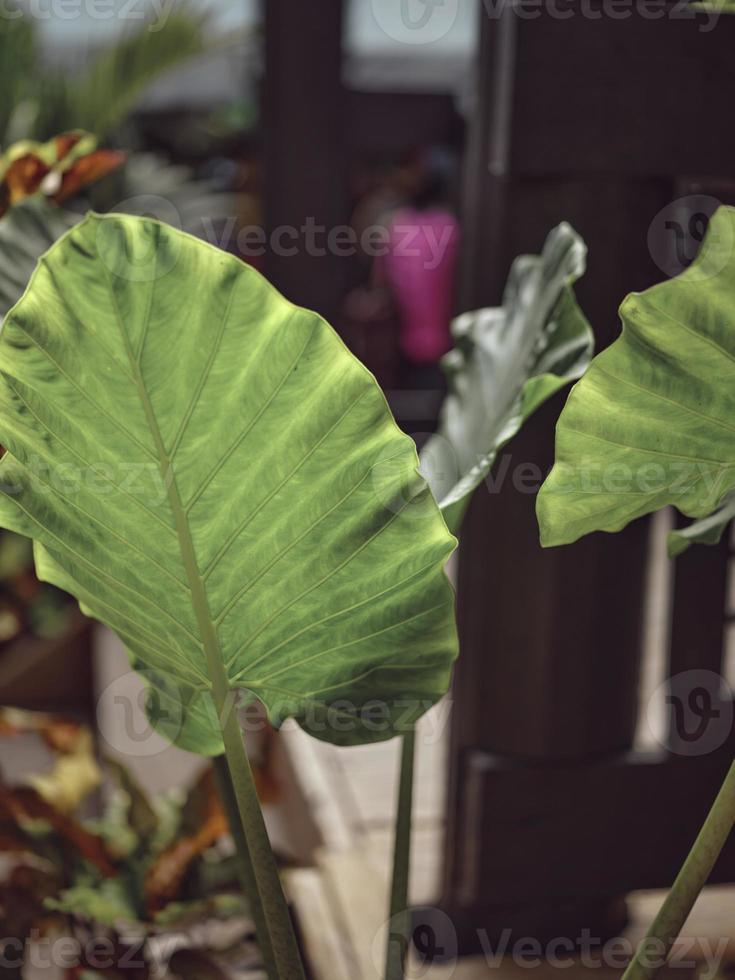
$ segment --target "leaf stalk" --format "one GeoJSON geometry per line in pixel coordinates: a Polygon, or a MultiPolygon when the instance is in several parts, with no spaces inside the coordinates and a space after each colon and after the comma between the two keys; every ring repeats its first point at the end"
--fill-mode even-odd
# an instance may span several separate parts
{"type": "Polygon", "coordinates": [[[416,731],[413,726],[402,738],[398,799],[390,906],[389,930],[386,955],[385,980],[404,980],[407,956],[411,938],[411,914],[408,901],[408,893],[411,850],[411,832],[416,731]]]}
{"type": "Polygon", "coordinates": [[[733,762],[710,811],[664,903],[626,970],[621,980],[650,980],[666,960],[697,898],[709,877],[719,855],[735,823],[735,762],[733,762]],[[663,945],[664,957],[660,953],[663,945]]]}
{"type": "MultiPolygon", "coordinates": [[[[214,774],[222,804],[226,814],[231,835],[236,849],[238,874],[241,886],[248,900],[257,935],[268,937],[268,931],[262,906],[259,900],[252,859],[240,819],[236,796],[225,754],[213,758],[214,774]]],[[[266,942],[260,942],[261,952],[268,977],[277,976],[275,960],[272,948],[266,938],[266,942]]]]}
{"type": "Polygon", "coordinates": [[[242,871],[247,876],[252,869],[251,885],[253,910],[258,908],[256,926],[269,977],[273,980],[304,980],[304,972],[291,920],[258,799],[242,734],[235,711],[229,710],[222,717],[222,728],[227,768],[242,835],[235,835],[236,845],[239,837],[247,856],[242,871]]]}

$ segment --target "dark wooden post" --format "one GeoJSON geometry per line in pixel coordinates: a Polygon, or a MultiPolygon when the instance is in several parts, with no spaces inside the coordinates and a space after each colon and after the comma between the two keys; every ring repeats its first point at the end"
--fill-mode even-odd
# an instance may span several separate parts
{"type": "MultiPolygon", "coordinates": [[[[565,550],[541,551],[528,475],[519,482],[517,465],[533,463],[545,474],[553,455],[553,423],[562,403],[562,395],[537,416],[514,442],[502,489],[477,492],[462,531],[459,578],[460,659],[455,675],[447,852],[442,910],[452,920],[462,952],[475,951],[510,927],[516,936],[579,938],[582,928],[603,939],[623,927],[627,890],[669,884],[722,773],[726,752],[703,760],[634,753],[648,524],[641,520],[618,536],[594,535],[565,550]]],[[[599,4],[588,18],[576,5],[569,19],[557,19],[541,4],[536,18],[523,18],[508,4],[500,16],[483,12],[478,103],[470,140],[466,180],[463,309],[498,303],[511,259],[523,251],[537,252],[552,225],[568,219],[589,243],[588,272],[576,291],[603,348],[618,334],[616,310],[625,293],[664,279],[647,249],[648,229],[657,212],[674,198],[676,175],[728,173],[735,148],[735,133],[723,133],[718,110],[734,93],[732,59],[735,21],[723,18],[715,31],[704,33],[702,19],[644,19],[631,5],[628,18],[612,19],[599,4]]],[[[722,596],[714,590],[721,618],[695,645],[704,664],[719,663],[722,635],[722,596]]],[[[432,918],[438,947],[452,945],[445,917],[432,918]]],[[[735,874],[734,847],[717,870],[721,877],[735,874]]],[[[677,575],[677,595],[682,590],[693,562],[684,563],[677,575]]]]}
{"type": "Polygon", "coordinates": [[[333,250],[324,250],[327,232],[346,222],[345,206],[343,90],[341,82],[342,0],[321,0],[317,4],[295,3],[290,0],[267,0],[265,6],[265,36],[266,68],[264,84],[265,153],[264,164],[266,228],[269,244],[266,260],[266,275],[288,298],[333,320],[344,292],[345,261],[333,250]]]}

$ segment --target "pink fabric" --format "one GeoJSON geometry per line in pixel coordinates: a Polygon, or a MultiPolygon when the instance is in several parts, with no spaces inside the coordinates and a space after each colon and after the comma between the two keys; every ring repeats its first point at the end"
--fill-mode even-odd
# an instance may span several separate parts
{"type": "Polygon", "coordinates": [[[405,355],[414,363],[434,363],[451,347],[450,329],[453,307],[455,278],[460,232],[457,220],[447,209],[441,208],[423,210],[404,208],[395,213],[390,227],[389,246],[384,265],[386,277],[393,291],[401,320],[401,347],[405,355]]]}

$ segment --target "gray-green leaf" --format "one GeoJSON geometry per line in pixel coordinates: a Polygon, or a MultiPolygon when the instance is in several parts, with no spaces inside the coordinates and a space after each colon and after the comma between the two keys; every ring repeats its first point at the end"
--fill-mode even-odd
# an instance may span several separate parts
{"type": "Polygon", "coordinates": [[[518,256],[511,268],[501,307],[476,311],[458,317],[452,327],[457,346],[443,359],[450,389],[443,407],[438,432],[427,443],[421,455],[422,469],[452,531],[458,528],[472,492],[489,473],[498,452],[518,431],[526,419],[550,396],[583,373],[592,354],[593,334],[577,304],[571,286],[584,273],[586,249],[582,240],[570,226],[563,222],[548,235],[541,256],[518,256]]]}

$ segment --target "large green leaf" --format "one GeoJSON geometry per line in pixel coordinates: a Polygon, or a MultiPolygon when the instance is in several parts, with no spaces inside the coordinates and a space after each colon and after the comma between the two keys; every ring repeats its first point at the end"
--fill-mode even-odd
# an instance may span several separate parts
{"type": "Polygon", "coordinates": [[[583,241],[569,225],[563,222],[548,235],[541,256],[518,256],[511,267],[501,307],[467,313],[457,318],[452,327],[457,346],[442,361],[451,387],[442,410],[438,432],[425,445],[421,459],[422,469],[451,529],[458,528],[472,492],[489,473],[498,452],[518,431],[526,419],[551,395],[584,372],[591,355],[594,340],[588,324],[577,305],[570,285],[584,273],[586,252],[583,241]]]}
{"type": "Polygon", "coordinates": [[[706,520],[674,536],[669,547],[675,554],[693,540],[716,541],[733,512],[731,493],[735,485],[735,210],[723,207],[715,213],[697,260],[681,275],[638,294],[630,294],[621,305],[622,335],[594,360],[584,378],[573,389],[557,426],[556,462],[538,498],[538,512],[543,545],[566,544],[594,530],[617,531],[633,519],[672,503],[685,515],[706,520]]]}
{"type": "Polygon", "coordinates": [[[260,698],[276,725],[289,714],[319,737],[345,744],[386,738],[421,714],[446,690],[456,647],[452,593],[442,567],[454,544],[418,468],[413,442],[396,427],[376,382],[317,315],[290,305],[259,274],[231,256],[160,223],[134,217],[91,215],[65,235],[42,259],[23,298],[6,318],[0,340],[0,442],[10,450],[1,463],[1,524],[34,538],[38,574],[76,596],[87,611],[116,630],[161,701],[161,727],[182,746],[213,754],[221,751],[220,719],[233,690],[244,689],[260,698]]]}
{"type": "Polygon", "coordinates": [[[53,243],[78,220],[78,216],[69,213],[45,201],[29,199],[11,207],[0,219],[0,320],[21,296],[29,281],[38,259],[53,243]]]}

